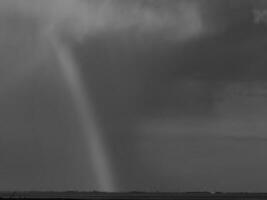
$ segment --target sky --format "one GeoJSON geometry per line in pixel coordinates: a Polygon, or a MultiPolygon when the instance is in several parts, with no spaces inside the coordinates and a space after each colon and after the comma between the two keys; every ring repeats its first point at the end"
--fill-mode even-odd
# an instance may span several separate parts
{"type": "Polygon", "coordinates": [[[101,173],[94,163],[102,159],[105,166],[100,168],[110,174],[109,182],[113,191],[193,191],[262,192],[266,191],[267,179],[264,174],[267,164],[265,157],[267,138],[265,120],[267,116],[266,97],[267,80],[265,66],[266,26],[263,22],[255,23],[253,10],[264,10],[265,6],[263,1],[209,0],[134,0],[1,0],[0,5],[0,142],[0,190],[84,190],[106,190],[98,182],[101,173]],[[64,69],[64,52],[68,52],[69,67],[80,76],[65,76],[64,69]],[[81,116],[87,116],[89,125],[93,121],[100,131],[93,134],[83,128],[87,121],[81,116]],[[95,140],[95,144],[102,144],[102,153],[95,153],[89,140],[95,140]],[[89,114],[93,109],[95,116],[89,114]]]}

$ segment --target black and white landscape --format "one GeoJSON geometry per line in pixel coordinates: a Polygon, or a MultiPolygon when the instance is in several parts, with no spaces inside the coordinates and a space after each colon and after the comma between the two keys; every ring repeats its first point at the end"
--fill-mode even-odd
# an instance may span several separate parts
{"type": "Polygon", "coordinates": [[[267,192],[267,67],[267,1],[256,0],[0,0],[0,191],[90,191],[121,192],[125,191],[172,192],[205,191],[212,192],[267,192]]]}

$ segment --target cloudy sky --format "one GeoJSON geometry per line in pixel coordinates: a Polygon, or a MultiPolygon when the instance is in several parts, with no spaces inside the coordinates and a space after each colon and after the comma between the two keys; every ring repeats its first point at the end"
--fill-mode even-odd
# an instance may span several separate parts
{"type": "Polygon", "coordinates": [[[0,190],[101,190],[124,191],[136,190],[151,191],[250,191],[255,192],[266,191],[267,178],[264,174],[267,164],[265,157],[267,140],[265,120],[267,116],[267,79],[265,65],[267,61],[265,56],[267,28],[263,19],[255,24],[255,11],[263,13],[266,6],[263,1],[235,0],[134,0],[1,0],[0,5],[0,170],[0,190]]]}

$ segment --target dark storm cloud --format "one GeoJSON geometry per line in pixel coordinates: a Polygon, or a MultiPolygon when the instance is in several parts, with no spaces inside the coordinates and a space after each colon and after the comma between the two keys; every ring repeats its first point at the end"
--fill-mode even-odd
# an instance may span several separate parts
{"type": "MultiPolygon", "coordinates": [[[[246,191],[264,191],[266,179],[260,178],[266,163],[263,158],[265,149],[266,126],[264,122],[266,117],[266,97],[262,95],[254,95],[258,88],[263,88],[264,83],[254,81],[259,80],[266,81],[265,59],[266,31],[264,27],[253,24],[252,9],[257,6],[257,2],[252,5],[250,1],[212,1],[196,1],[203,10],[204,16],[204,23],[212,34],[186,41],[184,45],[180,43],[158,42],[158,37],[150,37],[145,40],[136,39],[133,32],[122,32],[110,35],[100,35],[87,39],[87,45],[81,45],[76,52],[83,71],[88,81],[88,87],[93,90],[96,106],[103,120],[110,146],[117,169],[120,173],[121,187],[127,190],[134,188],[138,190],[173,190],[246,191]],[[237,87],[239,91],[254,93],[249,98],[242,94],[228,92],[237,87]],[[234,180],[235,174],[243,178],[234,180]],[[249,180],[253,177],[254,186],[249,180]],[[253,175],[246,175],[251,171],[253,175]]],[[[163,8],[158,0],[159,8],[163,8]]]]}
{"type": "Polygon", "coordinates": [[[74,113],[72,103],[66,103],[65,97],[69,99],[67,92],[62,91],[65,86],[55,89],[55,85],[62,86],[60,80],[60,74],[57,70],[59,64],[47,45],[46,36],[52,34],[80,39],[84,37],[91,37],[100,33],[117,32],[137,26],[137,33],[159,34],[163,37],[169,35],[175,40],[180,40],[199,33],[201,26],[196,8],[194,4],[181,3],[178,19],[175,12],[169,13],[165,10],[160,12],[150,7],[142,7],[142,4],[124,3],[117,1],[41,0],[2,0],[0,4],[1,26],[1,55],[2,84],[1,117],[1,149],[2,155],[1,172],[6,175],[1,181],[1,190],[69,190],[82,189],[86,190],[95,188],[95,177],[91,172],[88,161],[86,149],[87,144],[81,136],[81,131],[74,113]],[[184,29],[177,29],[181,24],[185,25],[184,29]]]}
{"type": "Polygon", "coordinates": [[[202,32],[205,28],[202,21],[198,3],[195,1],[168,1],[163,3],[159,1],[145,1],[141,0],[135,1],[129,1],[107,0],[98,1],[94,0],[90,1],[82,0],[48,0],[44,1],[38,0],[24,0],[20,1],[12,0],[3,0],[1,3],[1,15],[10,15],[11,12],[15,15],[26,16],[35,20],[45,29],[52,29],[57,32],[68,32],[79,37],[85,35],[95,34],[100,31],[108,32],[113,31],[118,31],[124,29],[128,29],[135,26],[139,33],[152,32],[160,34],[156,32],[161,32],[170,37],[181,39],[196,35],[202,32]]]}
{"type": "Polygon", "coordinates": [[[266,60],[264,50],[265,32],[256,28],[251,29],[251,1],[203,0],[151,0],[97,0],[93,1],[67,0],[0,0],[1,28],[1,46],[3,77],[12,83],[12,87],[0,86],[6,89],[0,101],[1,139],[0,153],[2,159],[0,169],[3,178],[0,181],[0,189],[7,190],[88,190],[95,189],[95,179],[88,158],[88,153],[71,100],[58,71],[58,63],[47,47],[44,34],[59,34],[67,44],[79,40],[78,48],[73,50],[82,71],[88,90],[92,90],[96,109],[105,133],[115,170],[115,174],[121,183],[118,189],[137,190],[219,190],[228,191],[247,190],[266,190],[266,179],[259,177],[265,172],[265,129],[264,118],[266,114],[265,98],[260,97],[248,99],[235,95],[231,98],[228,91],[235,86],[234,81],[264,79],[266,60]],[[223,103],[217,103],[213,97],[224,97],[223,103]],[[228,82],[222,86],[213,79],[228,82]],[[236,31],[235,26],[242,27],[241,31],[236,31]]]}

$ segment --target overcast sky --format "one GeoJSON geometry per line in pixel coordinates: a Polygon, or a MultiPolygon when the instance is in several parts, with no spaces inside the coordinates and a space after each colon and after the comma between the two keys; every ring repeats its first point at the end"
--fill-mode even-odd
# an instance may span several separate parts
{"type": "Polygon", "coordinates": [[[48,36],[59,38],[72,52],[71,59],[77,63],[76,70],[80,72],[84,90],[92,104],[96,114],[95,120],[102,131],[103,143],[107,150],[108,166],[112,174],[115,191],[143,190],[148,191],[229,191],[266,192],[267,179],[265,171],[267,164],[265,157],[267,138],[265,120],[267,116],[267,79],[265,66],[266,26],[263,22],[256,23],[252,11],[256,9],[264,12],[264,4],[259,1],[216,0],[212,1],[204,0],[134,0],[0,0],[0,137],[0,190],[103,190],[97,183],[97,174],[90,154],[75,99],[62,73],[56,50],[49,45],[48,36]]]}

